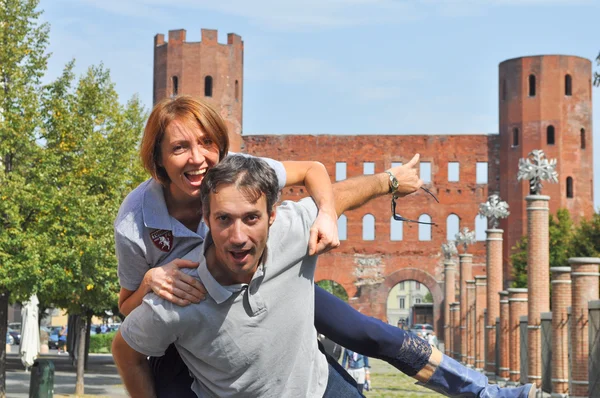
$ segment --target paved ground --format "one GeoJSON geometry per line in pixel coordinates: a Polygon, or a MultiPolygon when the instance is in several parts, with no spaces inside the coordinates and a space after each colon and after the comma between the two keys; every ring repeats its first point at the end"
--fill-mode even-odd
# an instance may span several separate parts
{"type": "MultiPolygon", "coordinates": [[[[84,379],[86,395],[108,397],[123,398],[127,397],[111,355],[103,354],[89,354],[88,367],[85,373],[84,379]]],[[[54,397],[67,397],[73,395],[75,390],[76,371],[68,355],[57,355],[53,349],[50,354],[43,355],[39,358],[51,360],[55,364],[54,385],[54,397]]],[[[28,398],[31,373],[25,371],[17,353],[9,353],[7,357],[7,398],[28,398]]]]}

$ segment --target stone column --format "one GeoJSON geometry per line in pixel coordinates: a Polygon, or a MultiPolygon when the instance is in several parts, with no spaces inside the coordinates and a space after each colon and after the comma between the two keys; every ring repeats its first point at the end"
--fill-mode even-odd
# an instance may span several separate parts
{"type": "Polygon", "coordinates": [[[454,262],[448,260],[444,262],[445,297],[444,312],[444,347],[446,355],[450,355],[451,350],[452,350],[450,341],[451,339],[451,323],[450,305],[455,302],[456,298],[455,284],[456,282],[456,268],[454,262]]]}
{"type": "Polygon", "coordinates": [[[497,341],[499,352],[499,362],[497,365],[497,373],[498,377],[497,380],[499,384],[506,384],[509,380],[510,365],[509,360],[510,355],[509,348],[509,312],[508,291],[501,291],[499,294],[500,314],[499,318],[500,324],[500,331],[497,341]]]}
{"type": "Polygon", "coordinates": [[[550,197],[543,195],[530,195],[525,198],[527,205],[527,226],[528,248],[528,261],[527,272],[529,276],[536,276],[528,278],[528,293],[532,298],[528,303],[528,381],[536,384],[539,389],[541,385],[541,312],[550,312],[550,287],[549,264],[549,233],[548,229],[549,221],[549,211],[548,204],[550,197]]]}
{"type": "Polygon", "coordinates": [[[452,334],[452,348],[451,355],[454,359],[459,360],[460,354],[460,339],[461,335],[460,322],[460,302],[451,303],[450,309],[452,322],[452,334]]]}
{"type": "Polygon", "coordinates": [[[459,289],[460,288],[460,332],[459,351],[460,355],[459,360],[466,364],[467,362],[467,316],[468,307],[467,292],[467,281],[472,279],[472,254],[464,253],[459,254],[460,281],[459,289]]]}
{"type": "Polygon", "coordinates": [[[487,312],[487,319],[486,332],[487,336],[486,359],[486,376],[491,377],[495,375],[496,371],[495,355],[496,339],[495,321],[500,315],[500,303],[498,299],[498,293],[503,289],[503,273],[502,268],[503,252],[503,237],[502,239],[503,230],[499,229],[486,229],[487,265],[487,300],[486,304],[487,312]]]}
{"type": "Polygon", "coordinates": [[[599,272],[600,258],[570,258],[568,261],[571,267],[572,292],[571,307],[571,323],[572,355],[571,360],[572,365],[571,382],[572,390],[569,394],[573,397],[588,397],[588,384],[589,380],[588,367],[589,348],[588,307],[588,301],[599,300],[599,272]]]}
{"type": "Polygon", "coordinates": [[[467,299],[468,303],[467,312],[466,334],[467,338],[467,358],[466,363],[468,367],[473,368],[475,361],[475,350],[476,346],[475,335],[475,325],[476,321],[475,316],[476,288],[475,284],[475,280],[466,280],[467,286],[467,299]]]}
{"type": "Polygon", "coordinates": [[[487,276],[475,276],[475,345],[476,343],[475,352],[475,361],[474,363],[475,369],[483,373],[485,366],[485,317],[487,282],[487,276]]]}
{"type": "Polygon", "coordinates": [[[520,334],[519,325],[521,316],[527,316],[528,294],[527,289],[513,288],[509,288],[508,290],[509,314],[509,369],[510,367],[508,385],[514,386],[519,384],[520,378],[520,334]]]}
{"type": "Polygon", "coordinates": [[[552,367],[552,398],[564,398],[568,397],[569,379],[568,336],[569,337],[567,308],[571,306],[571,290],[570,267],[554,267],[550,269],[552,276],[552,367]]]}

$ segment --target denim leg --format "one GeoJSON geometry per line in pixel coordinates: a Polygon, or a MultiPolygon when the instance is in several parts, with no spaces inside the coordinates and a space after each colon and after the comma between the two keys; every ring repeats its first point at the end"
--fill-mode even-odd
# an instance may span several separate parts
{"type": "Polygon", "coordinates": [[[197,398],[196,394],[192,391],[191,386],[194,380],[190,375],[187,367],[181,358],[174,345],[170,345],[163,357],[149,357],[149,363],[155,384],[156,393],[158,398],[197,398]]]}
{"type": "Polygon", "coordinates": [[[342,300],[329,293],[315,284],[315,326],[318,331],[342,346],[366,356],[385,360],[409,376],[414,376],[425,366],[431,354],[431,347],[427,342],[401,329],[383,322],[378,319],[362,314],[342,300]]]}
{"type": "Polygon", "coordinates": [[[327,387],[325,392],[322,398],[364,398],[364,395],[359,391],[356,383],[352,377],[336,362],[332,360],[328,356],[329,373],[327,387]]]}

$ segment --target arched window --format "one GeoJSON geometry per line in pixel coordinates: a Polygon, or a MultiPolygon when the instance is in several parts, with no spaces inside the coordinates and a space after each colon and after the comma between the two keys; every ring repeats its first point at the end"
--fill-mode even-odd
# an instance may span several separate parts
{"type": "Polygon", "coordinates": [[[390,240],[393,241],[399,241],[403,240],[403,221],[397,221],[392,217],[390,220],[390,240]]]}
{"type": "Polygon", "coordinates": [[[566,182],[566,194],[567,198],[573,198],[573,181],[572,177],[567,177],[566,182]]]}
{"type": "Polygon", "coordinates": [[[517,128],[513,128],[513,142],[512,146],[514,147],[519,146],[519,129],[517,128]]]}
{"type": "Polygon", "coordinates": [[[205,79],[205,96],[208,97],[212,97],[213,91],[213,78],[210,76],[206,76],[205,79]]]}
{"type": "Polygon", "coordinates": [[[178,94],[178,77],[176,76],[172,76],[172,96],[177,96],[178,94]]]}
{"type": "MultiPolygon", "coordinates": [[[[419,224],[418,230],[419,238],[420,241],[431,241],[431,225],[427,224],[419,224]]],[[[428,214],[423,214],[419,216],[418,220],[421,222],[431,222],[431,218],[428,214]]]]}
{"type": "Polygon", "coordinates": [[[373,215],[369,214],[368,214],[363,217],[363,240],[374,240],[375,238],[375,219],[373,215]]]}
{"type": "Polygon", "coordinates": [[[565,76],[565,95],[567,96],[571,96],[572,94],[572,79],[571,75],[567,74],[565,76]]]}
{"type": "Polygon", "coordinates": [[[239,101],[239,83],[237,79],[235,82],[235,100],[238,101],[239,101]]]}
{"type": "Polygon", "coordinates": [[[450,214],[447,218],[446,226],[447,232],[447,240],[456,240],[455,235],[459,232],[460,226],[460,221],[459,217],[455,214],[450,214]]]}
{"type": "Polygon", "coordinates": [[[581,128],[580,133],[580,145],[581,149],[585,149],[586,148],[586,144],[585,129],[583,128],[581,128]]]}
{"type": "Polygon", "coordinates": [[[507,94],[506,79],[502,79],[501,84],[501,97],[502,101],[505,101],[506,99],[507,94]]]}
{"type": "Polygon", "coordinates": [[[534,97],[536,94],[536,79],[535,75],[531,74],[529,77],[528,82],[529,80],[529,95],[530,97],[534,97]]]}
{"type": "Polygon", "coordinates": [[[549,125],[547,128],[547,144],[550,145],[554,145],[555,143],[555,129],[553,125],[549,125]]]}
{"type": "Polygon", "coordinates": [[[341,215],[338,219],[337,223],[338,231],[338,236],[340,241],[347,240],[347,218],[345,215],[341,215]]]}
{"type": "Polygon", "coordinates": [[[476,241],[485,241],[486,239],[486,231],[488,227],[488,224],[487,217],[481,215],[477,215],[475,219],[475,235],[476,241]]]}

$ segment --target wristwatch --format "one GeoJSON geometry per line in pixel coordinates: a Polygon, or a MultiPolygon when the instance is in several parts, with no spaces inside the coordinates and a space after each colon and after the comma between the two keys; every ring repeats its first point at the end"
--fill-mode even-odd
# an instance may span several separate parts
{"type": "Polygon", "coordinates": [[[394,175],[389,171],[385,171],[389,176],[389,192],[387,193],[392,193],[396,191],[397,191],[399,185],[398,181],[394,175]]]}

